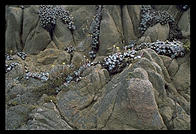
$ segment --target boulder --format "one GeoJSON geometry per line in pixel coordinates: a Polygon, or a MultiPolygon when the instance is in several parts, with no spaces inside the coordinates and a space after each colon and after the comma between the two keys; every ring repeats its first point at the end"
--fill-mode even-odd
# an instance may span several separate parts
{"type": "Polygon", "coordinates": [[[26,42],[24,48],[24,52],[30,54],[38,54],[39,52],[44,50],[48,45],[51,41],[51,39],[49,33],[46,31],[48,30],[46,30],[39,25],[39,22],[38,24],[35,29],[34,29],[30,32],[28,38],[27,36],[26,42]]]}
{"type": "Polygon", "coordinates": [[[6,7],[6,23],[5,40],[5,52],[8,53],[13,54],[17,52],[17,51],[21,51],[22,49],[21,37],[22,21],[22,10],[21,8],[13,7],[6,7]]]}
{"type": "Polygon", "coordinates": [[[168,24],[164,25],[162,25],[159,23],[155,25],[151,27],[150,27],[145,31],[144,36],[149,36],[152,42],[154,42],[158,40],[165,41],[169,36],[169,26],[168,24]]]}
{"type": "Polygon", "coordinates": [[[132,21],[135,35],[138,37],[140,37],[140,33],[138,29],[138,28],[140,24],[140,17],[141,5],[127,5],[127,10],[128,8],[129,15],[132,21]]]}
{"type": "Polygon", "coordinates": [[[179,21],[178,22],[178,26],[181,31],[184,31],[182,32],[187,34],[185,34],[185,38],[186,36],[190,36],[190,9],[189,9],[183,13],[179,21]]]}
{"type": "Polygon", "coordinates": [[[178,71],[178,64],[176,60],[177,59],[173,59],[168,68],[168,72],[171,77],[175,76],[176,72],[178,71]]]}
{"type": "Polygon", "coordinates": [[[122,8],[122,16],[123,14],[122,18],[123,22],[122,23],[123,27],[123,31],[124,35],[126,41],[129,42],[131,40],[136,40],[137,38],[136,34],[135,36],[133,21],[135,21],[131,19],[129,15],[128,8],[127,10],[127,5],[124,5],[122,8]]]}
{"type": "Polygon", "coordinates": [[[121,34],[119,33],[117,28],[113,19],[109,13],[106,9],[103,9],[103,16],[100,26],[100,36],[99,41],[100,39],[100,44],[99,48],[98,55],[103,56],[105,56],[112,52],[108,50],[108,48],[112,48],[114,44],[118,44],[122,41],[121,34]]]}
{"type": "Polygon", "coordinates": [[[25,46],[27,38],[32,31],[33,30],[34,30],[39,23],[39,16],[38,14],[39,6],[31,6],[29,7],[24,9],[23,12],[24,12],[23,19],[23,24],[22,29],[23,27],[22,31],[23,29],[22,34],[22,41],[25,46]]]}
{"type": "MultiPolygon", "coordinates": [[[[38,106],[30,112],[28,116],[29,120],[28,119],[26,129],[31,130],[72,130],[73,128],[67,124],[68,123],[64,120],[62,118],[58,110],[57,109],[55,104],[54,104],[51,99],[51,102],[44,103],[43,105],[39,106],[38,106]]],[[[21,131],[21,129],[23,130],[25,128],[20,128],[21,131]]]]}

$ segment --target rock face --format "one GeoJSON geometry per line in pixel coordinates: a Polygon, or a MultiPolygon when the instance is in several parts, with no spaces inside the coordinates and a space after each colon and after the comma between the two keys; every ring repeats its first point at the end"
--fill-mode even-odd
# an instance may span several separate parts
{"type": "Polygon", "coordinates": [[[155,25],[154,26],[149,28],[145,31],[144,36],[147,36],[148,35],[153,43],[155,41],[158,40],[162,40],[164,41],[168,38],[169,34],[169,25],[167,24],[168,25],[163,25],[163,26],[159,23],[155,25]]]}
{"type": "Polygon", "coordinates": [[[22,22],[22,10],[20,8],[14,7],[6,7],[6,24],[5,41],[5,47],[6,45],[5,49],[7,53],[8,52],[12,51],[12,53],[16,53],[17,51],[21,51],[22,47],[21,41],[20,38],[20,33],[22,25],[21,26],[22,22]]]}
{"type": "MultiPolygon", "coordinates": [[[[76,29],[72,31],[61,21],[57,19],[52,38],[47,30],[41,27],[39,15],[39,5],[10,5],[5,8],[6,12],[5,51],[12,56],[13,59],[6,59],[5,63],[9,65],[14,62],[19,63],[5,74],[5,102],[6,129],[11,130],[96,130],[190,130],[190,52],[186,52],[184,57],[177,58],[173,59],[167,56],[157,54],[154,50],[147,48],[137,51],[136,55],[141,58],[133,58],[132,62],[126,64],[122,71],[111,74],[102,64],[103,60],[110,54],[124,52],[124,48],[131,40],[135,40],[137,45],[143,42],[153,42],[157,40],[168,40],[170,27],[168,23],[163,25],[159,23],[147,29],[142,36],[138,28],[140,24],[141,5],[103,5],[102,17],[100,25],[99,46],[95,59],[91,60],[88,53],[91,49],[91,45],[92,37],[91,33],[94,28],[96,5],[63,5],[62,7],[73,17],[73,21],[76,29]],[[26,59],[21,59],[15,52],[24,51],[27,55],[26,59]],[[47,80],[43,81],[40,77],[43,72],[48,74],[47,80]],[[28,78],[26,74],[31,74],[28,78]]],[[[158,11],[167,11],[173,16],[184,37],[182,41],[189,40],[190,34],[190,9],[184,12],[180,11],[175,5],[152,5],[152,8],[158,11]]]]}

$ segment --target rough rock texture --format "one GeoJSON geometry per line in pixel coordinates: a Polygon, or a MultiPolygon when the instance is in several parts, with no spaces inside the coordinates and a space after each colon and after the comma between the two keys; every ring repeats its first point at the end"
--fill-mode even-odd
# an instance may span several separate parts
{"type": "Polygon", "coordinates": [[[149,28],[145,31],[144,36],[147,36],[148,35],[153,43],[155,41],[157,40],[161,40],[164,41],[168,38],[169,34],[169,27],[168,23],[167,25],[162,25],[159,23],[155,25],[154,26],[149,28]]]}
{"type": "Polygon", "coordinates": [[[16,53],[17,51],[21,51],[22,47],[21,41],[20,38],[20,33],[22,25],[21,26],[22,16],[22,10],[20,8],[14,7],[6,7],[6,24],[5,41],[5,50],[8,54],[8,52],[12,53],[16,53]]]}
{"type": "MultiPolygon", "coordinates": [[[[5,49],[7,53],[12,54],[13,60],[6,60],[5,63],[8,64],[15,62],[20,63],[10,71],[5,74],[5,105],[6,129],[11,130],[81,130],[85,129],[96,130],[107,130],[111,129],[116,130],[190,130],[190,56],[190,52],[187,52],[184,57],[173,59],[167,56],[159,55],[152,49],[143,49],[136,53],[142,57],[131,62],[122,71],[111,75],[100,63],[86,67],[79,77],[74,78],[70,83],[66,83],[67,77],[72,74],[83,65],[90,61],[88,53],[91,48],[90,44],[92,39],[90,32],[92,31],[94,24],[93,18],[95,15],[95,5],[63,5],[63,8],[69,11],[73,19],[76,30],[71,32],[67,27],[67,25],[58,20],[55,27],[53,37],[44,29],[40,26],[39,9],[39,5],[26,6],[16,5],[10,5],[5,7],[6,13],[5,49]],[[25,79],[27,71],[34,73],[49,72],[49,79],[46,81],[31,77],[25,79]],[[24,61],[14,53],[21,51],[27,52],[27,56],[24,61]],[[69,52],[64,49],[71,46],[75,48],[74,52],[69,52]]],[[[122,51],[123,47],[131,40],[136,40],[136,45],[145,42],[152,42],[158,40],[168,40],[169,28],[168,24],[164,25],[158,24],[148,28],[143,36],[141,36],[138,27],[140,23],[140,15],[141,5],[104,5],[102,19],[100,26],[99,49],[96,57],[92,62],[100,62],[107,56],[112,53],[122,51]]],[[[166,10],[174,17],[181,31],[185,33],[184,38],[189,41],[190,31],[190,9],[184,12],[182,12],[173,5],[153,5],[154,10],[166,10]]]]}
{"type": "Polygon", "coordinates": [[[183,13],[178,23],[178,25],[179,27],[182,32],[182,33],[185,37],[190,36],[190,9],[187,10],[187,11],[183,13]]]}

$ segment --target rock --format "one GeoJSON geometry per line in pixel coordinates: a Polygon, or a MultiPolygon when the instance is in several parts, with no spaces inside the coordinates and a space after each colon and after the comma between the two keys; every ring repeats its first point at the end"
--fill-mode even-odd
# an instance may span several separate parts
{"type": "Polygon", "coordinates": [[[130,80],[130,84],[128,90],[129,91],[128,93],[130,104],[131,110],[134,110],[138,116],[138,126],[142,125],[142,128],[145,129],[161,129],[166,128],[162,119],[158,111],[158,108],[154,97],[152,84],[148,81],[144,80],[142,80],[135,78],[137,79],[132,79],[130,80]]]}
{"type": "Polygon", "coordinates": [[[13,130],[19,127],[27,121],[27,114],[33,109],[28,105],[18,105],[7,109],[6,112],[6,120],[5,124],[7,125],[5,125],[7,130],[13,130]]]}
{"type": "Polygon", "coordinates": [[[171,77],[175,76],[176,72],[178,71],[178,64],[176,60],[177,59],[173,59],[168,68],[168,72],[171,77]]]}
{"type": "Polygon", "coordinates": [[[176,5],[153,5],[151,6],[157,10],[164,11],[166,11],[175,18],[173,19],[178,22],[180,18],[181,14],[181,11],[178,9],[177,9],[176,5]]]}
{"type": "Polygon", "coordinates": [[[100,43],[99,50],[97,54],[101,56],[105,56],[110,53],[112,52],[108,50],[108,48],[112,48],[114,44],[119,43],[120,43],[122,39],[121,38],[121,34],[119,33],[117,28],[113,19],[107,10],[103,9],[103,16],[100,27],[100,39],[99,37],[100,43]]]}
{"type": "Polygon", "coordinates": [[[56,25],[54,31],[53,36],[53,40],[56,45],[58,48],[58,49],[62,50],[66,47],[70,45],[74,45],[73,39],[71,31],[66,27],[68,26],[61,21],[62,20],[57,19],[56,25]]]}
{"type": "Polygon", "coordinates": [[[85,63],[86,59],[85,59],[83,54],[82,56],[82,54],[78,52],[74,52],[73,56],[71,60],[72,65],[73,64],[75,68],[78,68],[85,63]]]}
{"type": "Polygon", "coordinates": [[[148,80],[148,73],[142,68],[137,68],[135,69],[134,70],[134,71],[129,73],[129,77],[132,78],[137,78],[145,80],[148,80]]]}
{"type": "Polygon", "coordinates": [[[51,39],[49,33],[46,31],[48,30],[46,30],[39,25],[39,21],[35,29],[32,30],[29,34],[26,40],[25,46],[24,48],[24,52],[28,54],[38,54],[39,52],[44,50],[48,45],[51,41],[51,39]]]}
{"type": "Polygon", "coordinates": [[[165,83],[165,82],[162,76],[159,74],[153,71],[148,71],[148,73],[149,79],[152,84],[155,90],[156,89],[158,91],[159,95],[166,96],[165,83]]]}
{"type": "Polygon", "coordinates": [[[164,55],[159,55],[163,62],[165,67],[168,69],[169,66],[172,61],[173,60],[169,57],[164,55]]]}
{"type": "Polygon", "coordinates": [[[22,9],[15,7],[6,7],[6,24],[5,41],[5,52],[7,53],[11,53],[13,54],[17,52],[17,51],[21,51],[22,50],[21,37],[20,38],[21,31],[22,27],[21,29],[22,21],[22,9]]]}
{"type": "Polygon", "coordinates": [[[121,35],[122,37],[123,35],[123,30],[122,23],[121,19],[122,21],[121,11],[121,7],[118,5],[105,5],[104,8],[108,10],[106,11],[109,11],[109,13],[113,19],[115,23],[116,27],[118,31],[121,35]]]}
{"type": "Polygon", "coordinates": [[[94,102],[95,102],[97,98],[95,94],[101,93],[103,85],[105,85],[107,81],[107,73],[105,73],[105,69],[101,69],[101,65],[96,65],[94,68],[92,65],[92,72],[86,76],[81,79],[82,80],[77,83],[76,82],[72,82],[66,88],[62,89],[60,93],[57,96],[57,106],[60,111],[65,119],[69,121],[69,124],[71,124],[76,127],[80,129],[89,129],[95,125],[93,120],[92,125],[91,123],[91,119],[95,117],[94,113],[95,112],[89,111],[93,109],[91,107],[94,102]]]}
{"type": "Polygon", "coordinates": [[[174,130],[190,130],[190,116],[186,114],[186,112],[180,107],[181,106],[177,104],[176,113],[177,111],[176,116],[176,117],[173,121],[174,126],[174,130]]]}
{"type": "Polygon", "coordinates": [[[69,64],[70,60],[70,56],[67,52],[56,49],[48,48],[49,49],[45,49],[43,52],[42,50],[38,56],[37,54],[37,62],[42,65],[57,64],[69,64]]]}
{"type": "Polygon", "coordinates": [[[151,42],[151,38],[148,36],[142,36],[138,41],[137,43],[140,44],[144,42],[151,42]]]}
{"type": "Polygon", "coordinates": [[[73,128],[67,124],[68,123],[64,120],[62,118],[54,103],[53,102],[50,102],[46,103],[42,104],[44,105],[38,106],[30,113],[29,114],[29,119],[31,119],[27,121],[27,126],[28,130],[72,130],[73,128]]]}
{"type": "Polygon", "coordinates": [[[23,26],[22,37],[22,41],[25,46],[27,38],[29,36],[31,32],[35,29],[38,24],[39,26],[39,16],[38,14],[39,6],[31,6],[29,7],[24,9],[23,12],[24,12],[23,19],[23,26]]]}
{"type": "Polygon", "coordinates": [[[187,62],[184,63],[180,65],[180,66],[177,72],[173,78],[173,81],[175,86],[178,92],[179,91],[189,92],[190,88],[190,62],[188,59],[187,62]]]}
{"type": "Polygon", "coordinates": [[[132,21],[135,35],[138,37],[140,36],[140,33],[138,29],[140,22],[140,17],[141,5],[127,5],[127,10],[128,8],[129,15],[132,21]]]}
{"type": "Polygon", "coordinates": [[[181,31],[183,31],[185,37],[188,36],[190,36],[190,9],[189,9],[183,13],[179,21],[178,22],[178,26],[181,31]]]}
{"type": "Polygon", "coordinates": [[[161,74],[167,82],[171,82],[171,79],[166,68],[167,67],[165,67],[163,62],[159,56],[154,50],[150,49],[146,49],[148,52],[148,54],[149,52],[154,62],[158,64],[158,65],[161,69],[162,74],[161,72],[161,74]]]}
{"type": "MultiPolygon", "coordinates": [[[[76,27],[76,29],[73,33],[74,38],[76,45],[79,45],[79,43],[89,36],[89,31],[90,33],[89,29],[91,26],[93,16],[95,16],[95,5],[78,5],[75,7],[79,8],[76,10],[72,10],[74,11],[70,14],[74,17],[74,23],[76,27]]],[[[86,45],[90,46],[90,44],[84,44],[86,45]]]]}
{"type": "Polygon", "coordinates": [[[133,20],[132,21],[129,15],[128,8],[127,10],[127,5],[124,5],[122,8],[122,12],[123,16],[122,17],[123,21],[122,26],[123,24],[123,30],[125,39],[128,43],[130,40],[136,40],[137,38],[134,31],[133,20]]]}
{"type": "Polygon", "coordinates": [[[150,37],[152,42],[154,42],[158,40],[165,41],[169,36],[169,26],[168,24],[164,25],[162,25],[159,23],[155,25],[151,27],[150,27],[145,31],[144,36],[148,36],[150,37]]]}
{"type": "Polygon", "coordinates": [[[46,49],[50,48],[57,49],[58,49],[56,45],[52,40],[48,45],[46,49]]]}

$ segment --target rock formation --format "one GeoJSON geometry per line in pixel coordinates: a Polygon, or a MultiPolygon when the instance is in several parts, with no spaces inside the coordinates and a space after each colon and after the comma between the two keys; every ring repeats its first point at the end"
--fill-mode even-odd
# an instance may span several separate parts
{"type": "Polygon", "coordinates": [[[139,5],[103,5],[99,6],[93,5],[50,5],[46,6],[34,5],[6,5],[6,9],[5,54],[5,94],[5,116],[6,120],[5,125],[7,130],[107,130],[190,130],[190,44],[190,6],[162,5],[145,6],[139,5]],[[51,14],[57,18],[51,18],[51,14]],[[50,22],[54,24],[51,28],[50,22]]]}

